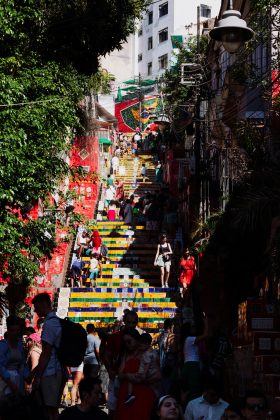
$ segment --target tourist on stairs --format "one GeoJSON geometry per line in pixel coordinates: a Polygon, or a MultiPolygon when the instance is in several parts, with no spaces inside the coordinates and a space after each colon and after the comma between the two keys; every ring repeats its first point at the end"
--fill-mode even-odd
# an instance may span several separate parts
{"type": "Polygon", "coordinates": [[[124,196],[124,189],[123,182],[119,180],[116,180],[115,184],[116,190],[116,195],[115,193],[116,200],[123,200],[124,196]]]}
{"type": "Polygon", "coordinates": [[[180,281],[182,285],[184,290],[186,290],[191,284],[196,272],[196,266],[194,257],[190,254],[190,251],[187,247],[180,261],[180,266],[182,270],[180,276],[180,281]]]}
{"type": "Polygon", "coordinates": [[[24,394],[24,380],[28,377],[29,371],[25,360],[25,356],[22,338],[22,334],[23,320],[15,316],[12,315],[7,318],[7,334],[5,334],[5,339],[0,341],[0,399],[3,405],[1,408],[13,398],[15,404],[24,394]]]}
{"type": "Polygon", "coordinates": [[[117,207],[115,201],[112,200],[109,205],[108,208],[107,217],[109,221],[114,221],[116,220],[117,212],[117,207]]]}
{"type": "Polygon", "coordinates": [[[88,232],[85,230],[81,233],[83,234],[79,234],[77,240],[77,244],[78,248],[76,250],[77,257],[79,257],[82,255],[83,251],[88,249],[90,240],[88,232]]]}
{"type": "Polygon", "coordinates": [[[183,420],[183,416],[181,408],[179,404],[175,398],[169,395],[164,395],[159,399],[157,407],[157,411],[155,419],[164,420],[183,420]]]}
{"type": "Polygon", "coordinates": [[[161,183],[163,182],[163,171],[162,166],[160,161],[158,161],[158,162],[155,169],[156,173],[156,182],[161,183]]]}
{"type": "Polygon", "coordinates": [[[102,242],[100,235],[97,229],[94,229],[92,232],[90,239],[90,247],[92,251],[91,253],[100,253],[100,249],[102,242]]]}
{"type": "Polygon", "coordinates": [[[131,204],[131,200],[129,199],[127,199],[126,202],[123,212],[123,219],[124,223],[128,225],[132,225],[133,219],[133,209],[131,204]]]}
{"type": "Polygon", "coordinates": [[[159,221],[160,215],[159,208],[159,204],[156,198],[157,197],[153,197],[150,202],[150,203],[145,206],[144,211],[145,216],[146,220],[146,226],[145,226],[147,233],[147,239],[149,243],[151,240],[156,238],[158,230],[159,230],[159,221]]]}
{"type": "Polygon", "coordinates": [[[124,353],[122,354],[118,376],[120,383],[118,394],[118,398],[116,415],[116,419],[125,420],[150,420],[150,418],[153,406],[156,400],[156,396],[153,390],[147,382],[147,376],[142,378],[141,377],[141,382],[134,381],[138,373],[143,355],[140,344],[140,335],[136,329],[132,328],[124,329],[123,336],[124,353]],[[133,387],[133,399],[128,402],[129,383],[133,381],[134,382],[133,387]]]}
{"type": "Polygon", "coordinates": [[[112,159],[111,162],[112,166],[113,174],[116,175],[118,170],[119,170],[119,157],[115,155],[112,159]]]}
{"type": "Polygon", "coordinates": [[[155,266],[159,266],[161,274],[160,273],[161,285],[163,287],[169,287],[168,284],[169,277],[170,273],[171,263],[171,256],[173,252],[172,251],[171,246],[169,242],[167,242],[167,238],[166,234],[161,234],[160,238],[159,239],[159,243],[157,246],[157,250],[155,258],[154,263],[155,266]]]}
{"type": "Polygon", "coordinates": [[[99,350],[101,341],[96,331],[94,324],[91,323],[86,326],[87,336],[87,346],[84,361],[84,375],[86,378],[89,377],[95,378],[99,376],[100,365],[99,362],[99,350]]]}
{"type": "Polygon", "coordinates": [[[108,186],[105,191],[104,198],[105,196],[104,208],[107,209],[111,201],[114,199],[115,195],[115,188],[112,186],[108,186]]]}
{"type": "Polygon", "coordinates": [[[98,276],[102,277],[102,266],[101,262],[99,258],[99,255],[95,253],[92,257],[90,261],[90,267],[89,271],[90,275],[89,277],[91,284],[91,285],[93,289],[96,285],[96,280],[98,276]]]}
{"type": "Polygon", "coordinates": [[[102,420],[108,418],[107,414],[98,407],[101,401],[102,396],[101,381],[97,378],[89,378],[81,380],[79,387],[79,392],[81,400],[81,403],[72,407],[65,409],[60,415],[59,420],[102,420]]]}

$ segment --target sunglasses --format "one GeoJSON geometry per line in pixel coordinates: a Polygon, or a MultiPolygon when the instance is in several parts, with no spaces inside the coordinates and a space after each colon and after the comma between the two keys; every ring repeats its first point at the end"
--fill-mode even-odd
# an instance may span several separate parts
{"type": "Polygon", "coordinates": [[[261,411],[265,409],[265,405],[261,404],[246,404],[246,408],[251,411],[261,411]]]}

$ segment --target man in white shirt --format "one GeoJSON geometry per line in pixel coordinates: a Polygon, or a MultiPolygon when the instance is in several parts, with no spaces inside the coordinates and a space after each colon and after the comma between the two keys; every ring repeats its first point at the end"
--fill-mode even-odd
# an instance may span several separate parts
{"type": "Polygon", "coordinates": [[[185,411],[184,418],[186,420],[220,420],[226,408],[229,404],[225,401],[220,398],[220,390],[218,384],[214,381],[209,381],[205,386],[203,395],[200,397],[190,401],[187,406],[185,411]]]}
{"type": "Polygon", "coordinates": [[[116,175],[119,168],[119,158],[115,155],[112,159],[111,163],[112,163],[113,174],[116,175]]]}
{"type": "Polygon", "coordinates": [[[109,205],[112,200],[114,199],[115,195],[115,188],[112,186],[107,186],[104,196],[105,200],[105,208],[108,208],[109,205]]]}
{"type": "Polygon", "coordinates": [[[64,371],[57,357],[57,350],[60,343],[62,330],[60,320],[52,309],[51,299],[48,293],[42,293],[35,296],[32,301],[35,311],[39,317],[44,317],[44,323],[41,337],[42,343],[42,352],[40,356],[38,365],[35,370],[35,374],[32,384],[33,389],[39,388],[39,394],[46,409],[49,420],[57,420],[59,415],[58,409],[60,405],[61,398],[66,379],[64,371]]]}

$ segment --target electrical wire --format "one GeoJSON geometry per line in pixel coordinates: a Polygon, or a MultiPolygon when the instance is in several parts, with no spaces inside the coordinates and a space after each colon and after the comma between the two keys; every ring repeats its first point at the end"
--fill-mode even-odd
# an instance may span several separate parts
{"type": "Polygon", "coordinates": [[[65,97],[60,97],[62,98],[52,99],[40,100],[36,101],[24,102],[17,103],[5,104],[0,104],[0,108],[8,107],[21,106],[26,105],[30,105],[40,103],[45,103],[50,102],[61,101],[65,99],[65,97]]]}

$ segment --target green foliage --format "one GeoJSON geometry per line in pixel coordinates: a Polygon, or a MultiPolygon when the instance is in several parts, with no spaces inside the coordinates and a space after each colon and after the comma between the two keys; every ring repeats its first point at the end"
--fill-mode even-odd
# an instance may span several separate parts
{"type": "MultiPolygon", "coordinates": [[[[3,277],[9,284],[9,290],[15,286],[20,290],[27,290],[28,286],[33,282],[35,276],[39,274],[39,259],[46,255],[50,257],[52,252],[56,245],[54,239],[54,225],[50,224],[48,220],[42,219],[36,220],[28,220],[24,221],[19,218],[19,214],[15,212],[11,212],[7,207],[0,210],[0,271],[3,277]]],[[[22,300],[22,296],[11,292],[8,296],[10,306],[16,305],[22,300]]]]}
{"type": "Polygon", "coordinates": [[[69,147],[70,143],[68,140],[71,135],[68,128],[78,126],[78,120],[76,114],[76,103],[82,92],[79,88],[74,76],[74,71],[70,69],[61,69],[54,62],[44,66],[35,62],[31,68],[27,67],[25,63],[21,65],[15,76],[8,73],[4,66],[0,66],[1,82],[0,103],[7,106],[1,107],[0,118],[1,129],[0,138],[0,203],[24,204],[31,200],[44,197],[48,192],[52,192],[55,188],[59,179],[67,174],[68,166],[63,155],[69,147]],[[33,102],[29,105],[19,105],[13,106],[13,104],[28,102],[33,102]]]}
{"type": "MultiPolygon", "coordinates": [[[[26,291],[38,272],[39,259],[44,256],[50,257],[55,246],[55,223],[63,224],[65,220],[52,217],[59,212],[48,212],[47,216],[36,221],[22,218],[39,198],[45,201],[49,194],[56,190],[61,179],[68,175],[81,178],[85,175],[78,170],[74,175],[70,170],[66,160],[74,133],[80,126],[77,110],[77,105],[86,92],[92,89],[96,92],[107,93],[113,76],[102,71],[92,76],[97,69],[99,56],[120,47],[134,29],[135,19],[140,16],[147,0],[94,0],[90,2],[83,0],[0,0],[0,127],[0,275],[9,282],[6,293],[11,311],[17,311],[19,302],[23,302],[26,291]]],[[[80,216],[74,213],[69,216],[66,229],[71,233],[73,225],[81,220],[80,216]]],[[[96,174],[92,174],[92,179],[97,179],[96,174]]]]}
{"type": "Polygon", "coordinates": [[[205,60],[206,55],[205,55],[208,42],[207,37],[201,35],[200,39],[199,52],[198,54],[197,37],[190,37],[186,43],[182,44],[178,44],[178,53],[175,54],[176,64],[165,72],[161,80],[162,92],[164,94],[165,108],[169,110],[171,118],[176,118],[180,113],[180,105],[188,105],[189,103],[194,104],[194,97],[197,92],[197,87],[192,87],[180,84],[181,76],[181,63],[194,63],[201,64],[205,72],[206,65],[205,60]]]}
{"type": "Polygon", "coordinates": [[[94,74],[90,76],[88,86],[90,91],[91,90],[97,94],[110,94],[111,92],[111,82],[115,80],[115,76],[107,71],[102,69],[103,70],[99,70],[94,74]]]}
{"type": "Polygon", "coordinates": [[[1,20],[0,37],[0,50],[4,56],[27,54],[31,52],[35,52],[48,61],[55,61],[67,66],[71,65],[83,74],[91,75],[98,69],[98,58],[116,49],[121,49],[122,44],[135,29],[135,20],[140,17],[143,10],[149,2],[145,0],[68,0],[0,0],[0,16],[1,20]]]}

